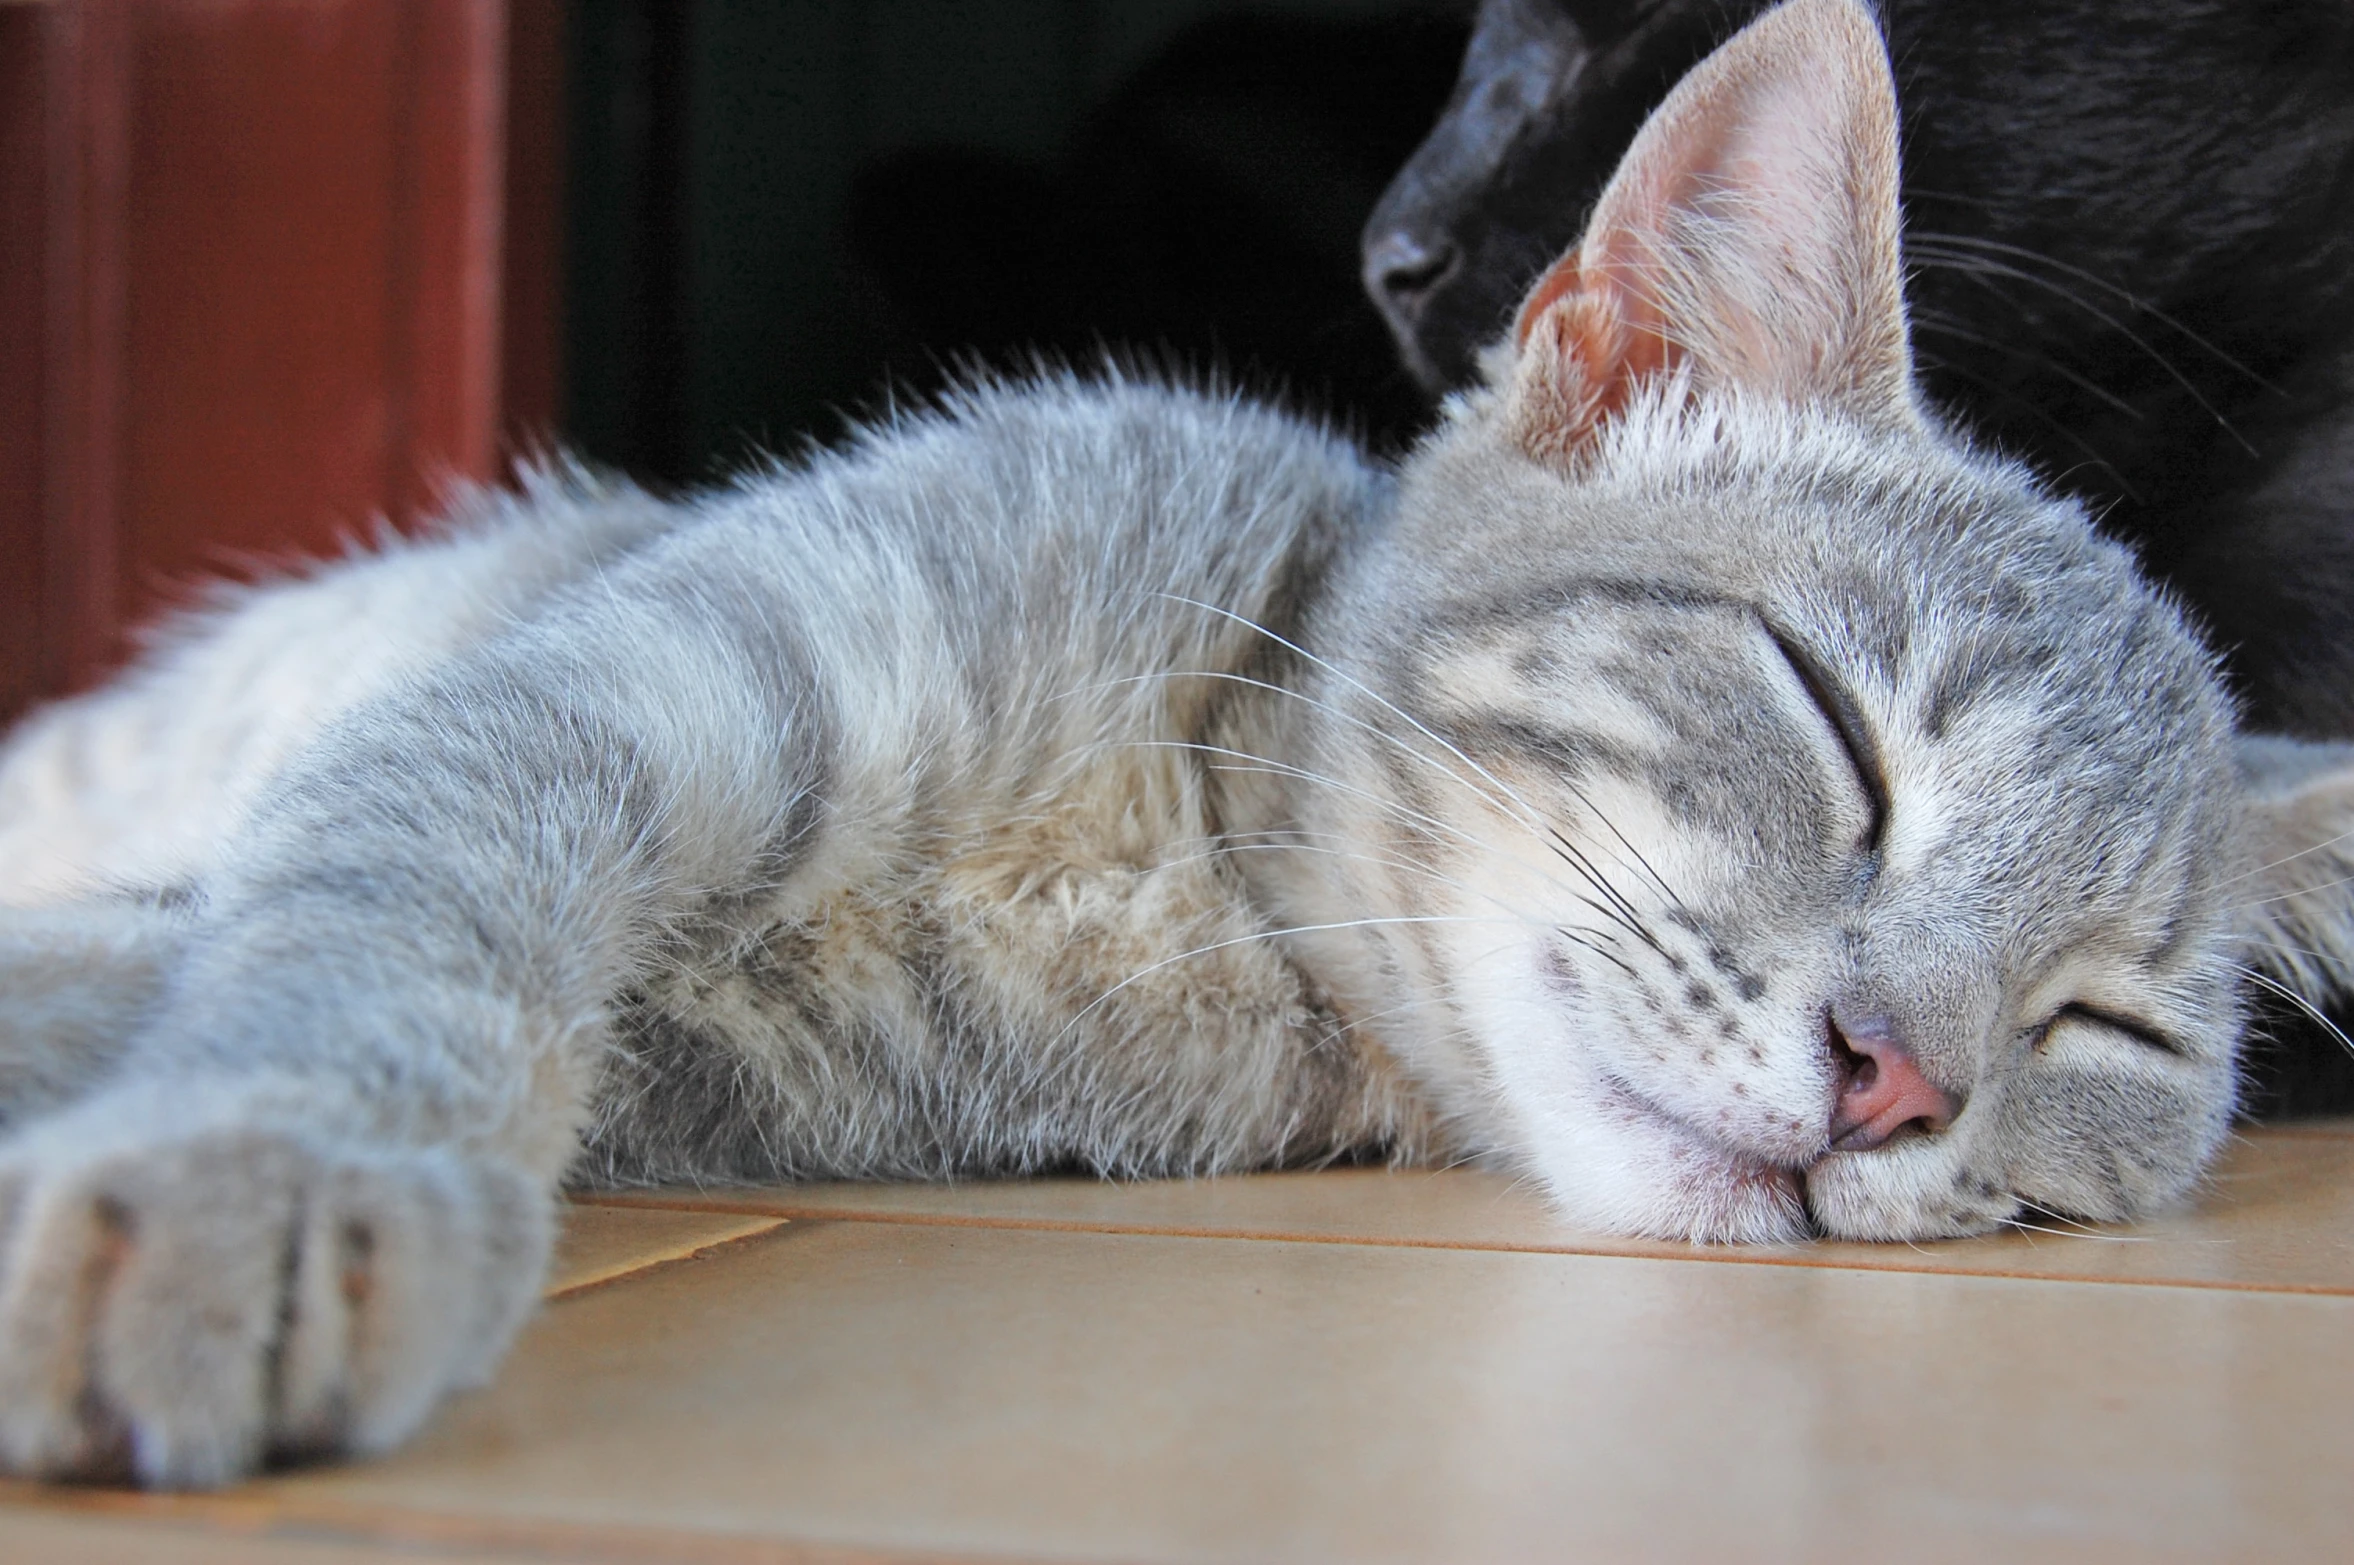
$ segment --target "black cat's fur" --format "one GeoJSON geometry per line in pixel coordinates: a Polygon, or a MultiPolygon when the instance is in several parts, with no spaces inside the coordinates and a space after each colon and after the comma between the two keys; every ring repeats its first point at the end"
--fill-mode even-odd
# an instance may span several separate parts
{"type": "Polygon", "coordinates": [[[1179,34],[1084,115],[1059,159],[1035,165],[972,147],[912,147],[879,157],[859,172],[846,207],[843,246],[865,285],[887,305],[900,337],[878,369],[921,391],[954,379],[939,362],[951,352],[1002,365],[1036,353],[1084,363],[1110,342],[1186,364],[1218,363],[1226,374],[1345,418],[1387,449],[1400,447],[1427,419],[1427,395],[1399,368],[1387,335],[1353,290],[1362,219],[1444,101],[1464,32],[1451,13],[1343,18],[1242,12],[1208,17],[1179,34]]]}
{"type": "MultiPolygon", "coordinates": [[[[2354,738],[2354,117],[2354,7],[2330,0],[1880,0],[1900,90],[1910,303],[1927,381],[1940,406],[2076,493],[2196,610],[2227,659],[2252,726],[2307,737],[2354,738]]],[[[1642,117],[1685,70],[1764,7],[1762,0],[1482,0],[1457,87],[1437,125],[1392,183],[1364,231],[1364,280],[1418,378],[1433,392],[1463,383],[1531,279],[1580,227],[1642,117]]],[[[2312,1037],[2263,1066],[2251,1100],[2260,1107],[2354,1107],[2354,1074],[2336,1045],[2312,1037]]]]}

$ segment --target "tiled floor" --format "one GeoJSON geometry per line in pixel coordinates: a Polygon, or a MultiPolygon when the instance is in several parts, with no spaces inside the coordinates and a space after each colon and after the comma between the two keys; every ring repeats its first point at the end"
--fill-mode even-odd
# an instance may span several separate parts
{"type": "Polygon", "coordinates": [[[2021,1234],[1958,1245],[1697,1251],[1565,1234],[1528,1194],[1484,1175],[1351,1172],[1125,1188],[1073,1183],[648,1195],[578,1207],[547,1310],[494,1388],[452,1406],[414,1447],[385,1461],[278,1476],[221,1496],[167,1498],[21,1487],[0,1491],[0,1559],[346,1565],[393,1560],[883,1561],[2347,1559],[2354,1543],[2354,1122],[2250,1133],[2197,1211],[2126,1234],[2021,1234]]]}

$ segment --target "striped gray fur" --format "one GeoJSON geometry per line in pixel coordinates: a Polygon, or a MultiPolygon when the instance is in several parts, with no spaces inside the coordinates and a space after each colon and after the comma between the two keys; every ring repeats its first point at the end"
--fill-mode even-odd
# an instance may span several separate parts
{"type": "Polygon", "coordinates": [[[564,466],[463,504],[449,527],[226,600],[119,685],[35,716],[0,761],[0,1459],[20,1471],[220,1483],[275,1455],[382,1449],[494,1364],[534,1298],[565,1183],[1221,1172],[1365,1159],[1484,1162],[1532,1177],[1573,1223],[1711,1241],[1951,1236],[2046,1212],[2129,1219],[2191,1192],[2230,1122],[2246,959],[2320,994],[2347,972],[2354,752],[2240,738],[2209,652],[2080,512],[1940,426],[1913,393],[1896,269],[1893,110],[1876,34],[1853,0],[1792,0],[1701,66],[1644,131],[1582,245],[1539,282],[1490,374],[1398,470],[1279,409],[1111,373],[978,383],[824,451],[674,504],[564,466]]]}

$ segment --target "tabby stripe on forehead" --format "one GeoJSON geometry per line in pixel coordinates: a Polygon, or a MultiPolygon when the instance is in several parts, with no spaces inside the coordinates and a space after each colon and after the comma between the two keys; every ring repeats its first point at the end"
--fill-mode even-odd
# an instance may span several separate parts
{"type": "Polygon", "coordinates": [[[1719,609],[1747,615],[1755,612],[1754,605],[1739,597],[1675,583],[1585,575],[1559,578],[1515,592],[1490,591],[1476,599],[1451,603],[1445,611],[1428,615],[1423,624],[1437,630],[1462,630],[1521,623],[1586,601],[1630,607],[1657,607],[1694,610],[1719,609]]]}

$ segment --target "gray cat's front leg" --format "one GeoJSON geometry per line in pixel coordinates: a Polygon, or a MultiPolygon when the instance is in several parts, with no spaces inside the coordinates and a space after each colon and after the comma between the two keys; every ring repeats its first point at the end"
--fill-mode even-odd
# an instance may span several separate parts
{"type": "Polygon", "coordinates": [[[87,1093],[118,1063],[136,1032],[150,1018],[183,948],[190,920],[184,913],[124,899],[33,910],[0,908],[0,1092],[0,1131],[14,1129],[87,1093]]]}
{"type": "Polygon", "coordinates": [[[799,735],[732,648],[671,627],[649,609],[634,623],[545,627],[461,661],[434,683],[354,713],[284,775],[230,851],[160,1001],[104,1088],[0,1144],[0,1460],[23,1473],[131,1475],[154,1485],[222,1483],[276,1453],[379,1449],[411,1433],[444,1391],[485,1374],[528,1313],[545,1271],[556,1183],[574,1154],[609,1043],[609,1003],[709,896],[776,867],[762,854],[807,788],[790,763],[799,735]]]}

